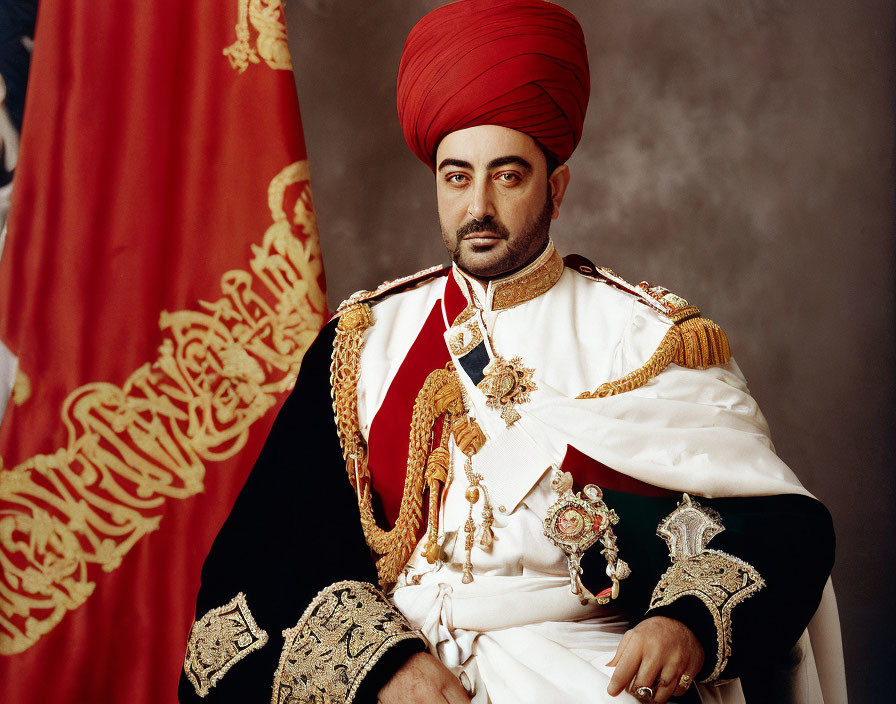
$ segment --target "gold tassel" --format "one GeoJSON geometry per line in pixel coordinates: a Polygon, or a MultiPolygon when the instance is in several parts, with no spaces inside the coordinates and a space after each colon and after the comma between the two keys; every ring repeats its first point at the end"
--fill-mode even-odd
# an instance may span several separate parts
{"type": "MultiPolygon", "coordinates": [[[[442,488],[447,480],[450,456],[446,446],[450,434],[449,429],[443,426],[441,445],[433,450],[426,462],[425,481],[429,490],[429,506],[428,519],[429,523],[427,544],[424,549],[424,555],[429,563],[433,564],[438,560],[440,549],[438,542],[439,524],[439,506],[442,488]]],[[[443,424],[449,425],[451,416],[447,413],[443,424]]]]}
{"type": "Polygon", "coordinates": [[[726,334],[719,326],[709,319],[698,317],[694,317],[676,324],[675,328],[680,332],[680,342],[672,361],[678,365],[694,369],[701,369],[726,364],[731,358],[729,342],[726,334]]]}
{"type": "Polygon", "coordinates": [[[604,398],[640,388],[664,370],[671,362],[692,369],[701,369],[726,364],[731,358],[730,348],[727,336],[719,326],[710,320],[699,316],[699,310],[691,306],[688,312],[692,317],[674,319],[675,323],[668,331],[658,347],[645,364],[619,379],[602,384],[593,392],[585,392],[576,397],[580,399],[604,398]]]}

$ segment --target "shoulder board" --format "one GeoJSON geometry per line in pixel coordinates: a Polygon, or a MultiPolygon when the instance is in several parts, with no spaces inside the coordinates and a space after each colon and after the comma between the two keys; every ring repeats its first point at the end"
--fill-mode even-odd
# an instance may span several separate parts
{"type": "Polygon", "coordinates": [[[601,281],[635,296],[643,303],[665,315],[677,323],[692,317],[700,316],[700,310],[695,306],[690,305],[688,301],[661,286],[653,286],[644,280],[636,285],[629,282],[608,267],[597,266],[581,255],[569,255],[563,259],[566,266],[575,270],[586,277],[601,281]]]}
{"type": "Polygon", "coordinates": [[[354,293],[339,305],[335,315],[338,316],[348,308],[359,303],[371,301],[385,295],[394,293],[412,288],[428,280],[446,274],[450,267],[442,265],[436,265],[410,275],[393,280],[388,280],[382,283],[373,290],[361,290],[354,293]]]}
{"type": "Polygon", "coordinates": [[[663,314],[674,323],[679,333],[681,341],[672,361],[682,366],[693,368],[705,368],[727,363],[731,357],[729,342],[725,333],[717,324],[701,315],[700,309],[662,286],[652,285],[643,280],[635,286],[609,268],[596,266],[586,258],[579,255],[569,255],[563,259],[566,266],[589,278],[606,283],[637,297],[639,301],[663,314]]]}

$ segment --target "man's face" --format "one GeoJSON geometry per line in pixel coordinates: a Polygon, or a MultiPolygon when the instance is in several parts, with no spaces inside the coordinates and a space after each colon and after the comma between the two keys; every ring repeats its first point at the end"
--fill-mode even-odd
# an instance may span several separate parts
{"type": "Polygon", "coordinates": [[[436,154],[436,174],[438,209],[443,239],[450,255],[460,268],[478,278],[492,278],[520,268],[536,257],[546,244],[551,220],[558,212],[552,199],[544,155],[533,139],[524,133],[499,126],[485,125],[452,132],[441,141],[436,154]]]}

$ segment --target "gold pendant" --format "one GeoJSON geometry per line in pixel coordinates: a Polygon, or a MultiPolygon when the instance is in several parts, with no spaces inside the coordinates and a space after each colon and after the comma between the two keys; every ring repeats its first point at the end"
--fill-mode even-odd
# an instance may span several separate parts
{"type": "Polygon", "coordinates": [[[523,367],[521,357],[516,357],[508,361],[500,356],[495,356],[485,369],[485,376],[477,386],[485,395],[487,407],[500,412],[502,418],[509,429],[521,417],[514,406],[528,402],[530,392],[538,389],[533,379],[534,369],[523,367]]]}
{"type": "Polygon", "coordinates": [[[615,512],[604,503],[601,489],[596,485],[588,483],[580,493],[573,493],[573,480],[571,474],[554,469],[552,475],[552,487],[560,496],[549,508],[543,524],[545,537],[567,554],[572,593],[580,597],[583,604],[588,603],[589,598],[585,596],[585,588],[581,580],[581,557],[589,547],[599,540],[604,547],[601,551],[607,561],[606,573],[612,583],[610,587],[602,591],[594,597],[598,604],[606,604],[619,595],[619,581],[628,577],[631,572],[630,568],[619,556],[612,527],[619,519],[615,512]]]}

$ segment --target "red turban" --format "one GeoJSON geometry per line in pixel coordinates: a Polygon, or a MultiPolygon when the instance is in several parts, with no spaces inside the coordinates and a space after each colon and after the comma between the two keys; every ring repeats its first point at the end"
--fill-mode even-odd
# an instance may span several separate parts
{"type": "Polygon", "coordinates": [[[444,136],[454,131],[484,124],[498,125],[527,133],[562,164],[569,158],[580,139],[590,88],[587,53],[581,28],[572,13],[545,0],[460,0],[429,12],[412,29],[406,41],[399,68],[397,91],[398,113],[406,141],[419,158],[434,169],[437,146],[444,136]]]}

